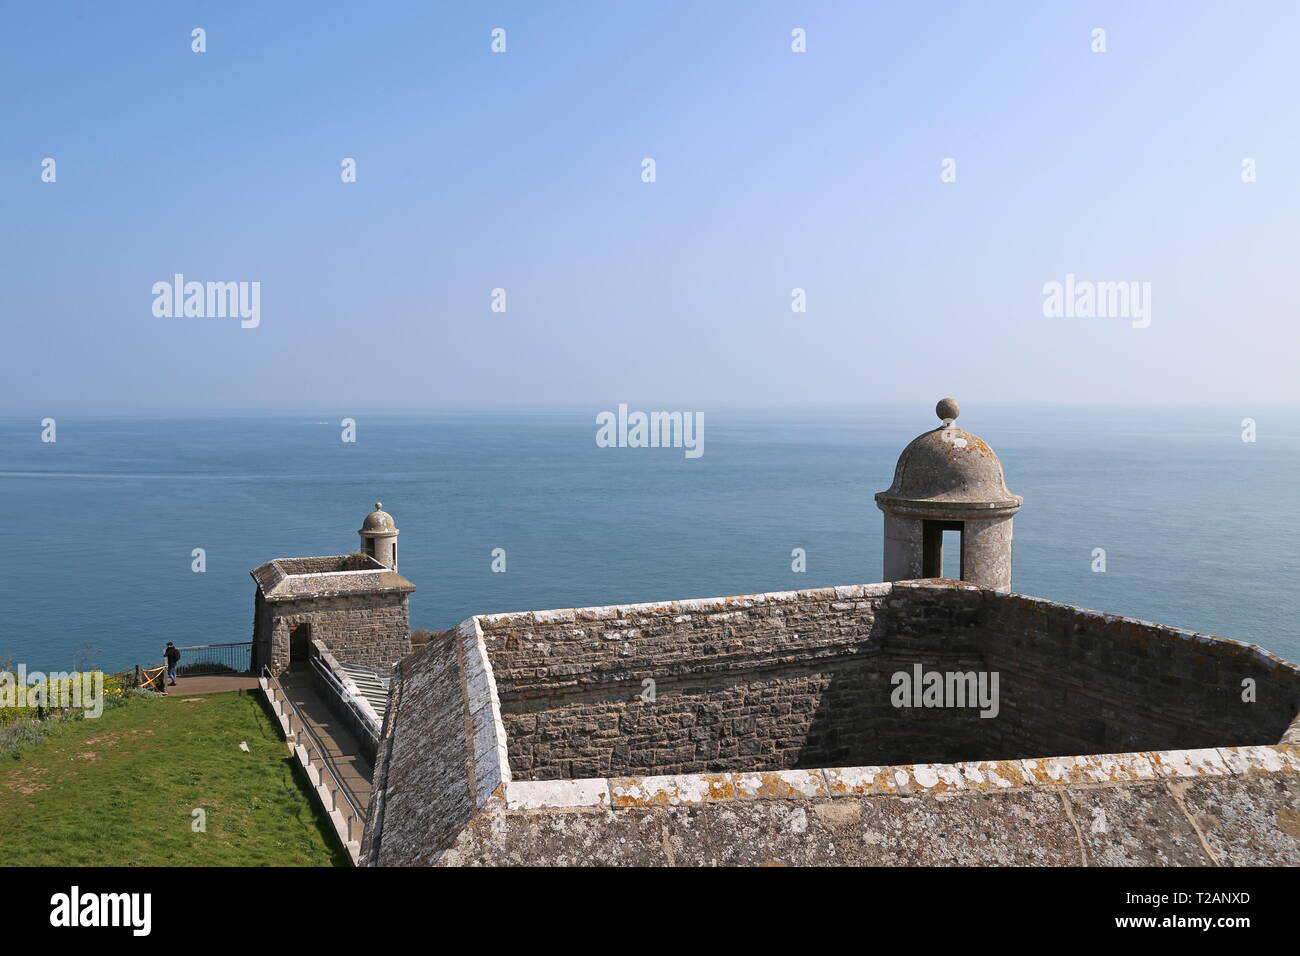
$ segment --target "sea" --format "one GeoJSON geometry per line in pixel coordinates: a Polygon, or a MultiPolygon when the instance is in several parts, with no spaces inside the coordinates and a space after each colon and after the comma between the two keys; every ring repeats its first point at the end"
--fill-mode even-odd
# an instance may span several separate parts
{"type": "MultiPolygon", "coordinates": [[[[534,410],[458,409],[428,413],[356,415],[352,442],[342,416],[318,413],[183,418],[57,417],[55,441],[43,441],[39,417],[0,419],[0,521],[7,543],[0,561],[0,662],[40,670],[156,664],[163,646],[249,641],[255,588],[248,571],[269,559],[358,551],[357,528],[378,500],[399,526],[399,570],[418,587],[410,602],[413,628],[446,629],[473,614],[714,596],[880,581],[882,574],[882,518],[872,494],[889,486],[898,454],[913,437],[938,423],[925,409],[875,406],[827,409],[704,409],[703,454],[690,458],[682,448],[599,447],[596,408],[534,410]]],[[[1295,409],[990,407],[958,420],[999,452],[1009,488],[1026,499],[1014,525],[1014,591],[1249,642],[1299,661],[1300,418],[1295,409]]]]}

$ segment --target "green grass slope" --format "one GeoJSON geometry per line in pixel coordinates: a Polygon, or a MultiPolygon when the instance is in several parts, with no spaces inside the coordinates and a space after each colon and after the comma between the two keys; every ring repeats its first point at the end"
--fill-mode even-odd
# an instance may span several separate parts
{"type": "Polygon", "coordinates": [[[315,866],[347,864],[325,817],[318,810],[275,727],[255,694],[221,693],[188,698],[135,699],[94,719],[73,721],[17,757],[0,760],[0,861],[5,865],[315,866]],[[196,808],[206,812],[206,832],[194,830],[196,808]]]}

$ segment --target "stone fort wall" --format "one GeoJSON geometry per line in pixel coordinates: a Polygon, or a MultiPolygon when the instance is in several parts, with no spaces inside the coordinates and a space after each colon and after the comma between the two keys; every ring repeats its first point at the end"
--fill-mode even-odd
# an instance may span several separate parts
{"type": "Polygon", "coordinates": [[[1300,686],[1295,667],[1252,645],[1017,595],[987,595],[979,623],[986,665],[1003,674],[1004,719],[999,720],[1001,740],[1015,756],[1068,755],[1277,743],[1300,710],[1300,686]],[[1248,692],[1247,681],[1253,683],[1253,701],[1248,692]]]}
{"type": "Polygon", "coordinates": [[[1300,683],[1291,667],[1253,647],[950,582],[921,582],[855,586],[717,599],[485,616],[477,618],[496,679],[511,771],[520,780],[948,762],[1277,742],[1300,706],[1300,683]],[[929,672],[999,672],[999,715],[983,719],[976,708],[894,708],[890,675],[919,665],[929,672]],[[1257,682],[1257,703],[1240,701],[1240,681],[1248,677],[1257,682]]]}
{"type": "Polygon", "coordinates": [[[512,772],[520,779],[577,778],[610,774],[689,773],[882,763],[981,752],[983,729],[972,723],[970,712],[891,707],[889,675],[918,661],[966,672],[982,665],[970,639],[976,592],[949,591],[929,602],[919,595],[908,607],[912,631],[905,642],[884,640],[899,612],[888,584],[622,607],[479,617],[499,690],[512,772]]]}
{"type": "Polygon", "coordinates": [[[256,603],[255,646],[259,662],[269,658],[272,669],[278,671],[288,667],[290,660],[290,634],[300,624],[311,624],[311,638],[322,642],[340,661],[386,670],[410,652],[408,604],[405,595],[361,594],[296,601],[266,602],[259,597],[256,603]]]}

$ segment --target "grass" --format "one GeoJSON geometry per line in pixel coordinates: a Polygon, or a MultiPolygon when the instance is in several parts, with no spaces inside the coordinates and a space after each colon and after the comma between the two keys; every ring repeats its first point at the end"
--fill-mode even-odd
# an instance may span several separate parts
{"type": "Polygon", "coordinates": [[[94,719],[65,721],[44,739],[0,761],[0,865],[268,866],[346,866],[347,859],[260,701],[254,694],[220,693],[192,697],[134,698],[94,719]],[[206,832],[193,832],[195,808],[206,812],[206,832]]]}

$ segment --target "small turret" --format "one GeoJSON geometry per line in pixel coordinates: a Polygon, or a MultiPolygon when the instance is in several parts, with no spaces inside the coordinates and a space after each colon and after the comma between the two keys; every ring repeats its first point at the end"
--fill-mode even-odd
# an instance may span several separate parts
{"type": "Polygon", "coordinates": [[[945,398],[935,408],[942,425],[915,438],[900,455],[891,487],[874,497],[885,518],[884,551],[884,580],[891,581],[943,576],[943,532],[954,531],[960,535],[960,580],[999,590],[1011,590],[1012,548],[1012,520],[1024,500],[1007,489],[999,458],[981,438],[954,426],[961,409],[955,399],[945,398]]]}
{"type": "Polygon", "coordinates": [[[374,511],[367,515],[359,532],[362,552],[366,554],[395,571],[398,567],[397,537],[399,533],[391,516],[382,509],[382,502],[376,502],[374,511]]]}

